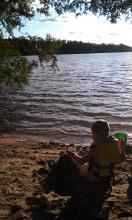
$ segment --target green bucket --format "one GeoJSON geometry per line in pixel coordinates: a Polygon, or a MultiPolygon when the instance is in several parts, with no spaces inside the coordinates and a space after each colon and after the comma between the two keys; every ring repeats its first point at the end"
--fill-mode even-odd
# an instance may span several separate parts
{"type": "Polygon", "coordinates": [[[124,132],[118,132],[114,134],[115,137],[119,140],[125,141],[123,142],[126,143],[127,139],[127,134],[124,132]]]}

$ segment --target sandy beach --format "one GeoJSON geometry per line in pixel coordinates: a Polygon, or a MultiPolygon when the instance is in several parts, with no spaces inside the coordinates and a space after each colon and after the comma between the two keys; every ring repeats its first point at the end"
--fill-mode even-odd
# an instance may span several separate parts
{"type": "Polygon", "coordinates": [[[0,220],[43,220],[41,219],[50,220],[67,220],[72,219],[76,220],[79,219],[83,220],[87,219],[108,219],[110,220],[115,219],[128,220],[132,219],[132,180],[131,176],[132,168],[132,154],[131,145],[127,150],[127,157],[126,161],[116,166],[116,181],[111,193],[103,202],[97,214],[98,203],[101,201],[96,197],[95,201],[93,195],[91,198],[85,190],[79,194],[73,196],[69,194],[58,193],[54,190],[49,188],[44,184],[50,169],[58,158],[65,153],[67,149],[76,150],[79,154],[83,153],[87,150],[88,146],[75,145],[51,141],[49,142],[30,139],[14,138],[9,138],[5,137],[0,139],[0,211],[0,220]],[[97,215],[95,216],[95,211],[97,215]]]}

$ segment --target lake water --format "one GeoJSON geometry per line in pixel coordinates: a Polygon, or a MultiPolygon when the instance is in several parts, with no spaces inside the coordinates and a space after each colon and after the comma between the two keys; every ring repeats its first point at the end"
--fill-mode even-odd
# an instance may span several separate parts
{"type": "Polygon", "coordinates": [[[100,118],[108,120],[111,126],[111,132],[113,133],[117,131],[123,131],[127,132],[130,143],[132,140],[132,52],[128,53],[81,54],[63,55],[59,55],[58,58],[59,71],[54,73],[48,68],[44,69],[40,66],[35,70],[30,80],[30,84],[24,91],[20,92],[13,96],[14,100],[13,108],[16,114],[16,119],[11,122],[16,129],[13,134],[29,135],[50,140],[56,140],[68,142],[84,144],[90,142],[90,127],[92,122],[100,118]]]}

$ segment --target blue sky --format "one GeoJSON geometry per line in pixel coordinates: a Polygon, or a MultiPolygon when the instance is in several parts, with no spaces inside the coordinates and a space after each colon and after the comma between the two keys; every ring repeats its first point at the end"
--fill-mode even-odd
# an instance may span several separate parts
{"type": "MultiPolygon", "coordinates": [[[[126,23],[125,19],[117,20],[119,21],[115,24],[111,24],[105,17],[99,17],[92,14],[75,17],[75,15],[73,14],[67,13],[60,16],[58,16],[58,15],[54,13],[47,17],[43,15],[36,15],[33,20],[24,22],[25,26],[22,30],[22,33],[29,33],[29,34],[34,36],[35,35],[45,38],[46,34],[50,34],[53,37],[57,39],[66,40],[74,40],[93,43],[107,43],[105,44],[111,43],[118,44],[122,43],[127,45],[132,46],[132,24],[129,19],[126,23]]],[[[15,32],[16,37],[22,35],[16,31],[15,32]]]]}

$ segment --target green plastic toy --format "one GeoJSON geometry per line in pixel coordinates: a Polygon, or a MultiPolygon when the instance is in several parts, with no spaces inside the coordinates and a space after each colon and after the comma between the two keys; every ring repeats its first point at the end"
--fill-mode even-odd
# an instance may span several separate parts
{"type": "Polygon", "coordinates": [[[124,132],[118,132],[114,134],[115,137],[119,140],[125,141],[124,142],[126,145],[127,138],[127,134],[124,132]]]}

